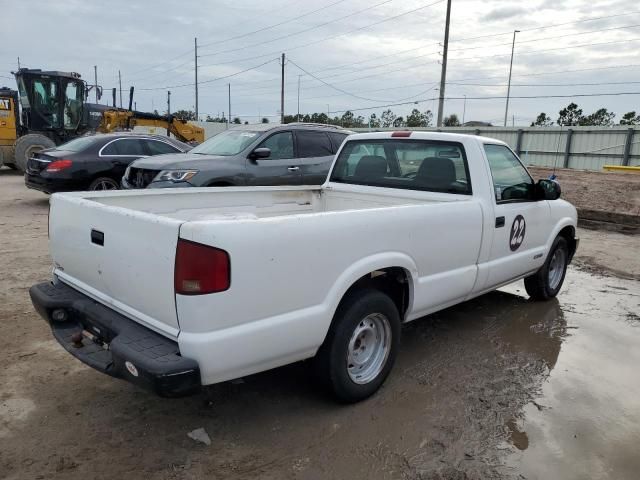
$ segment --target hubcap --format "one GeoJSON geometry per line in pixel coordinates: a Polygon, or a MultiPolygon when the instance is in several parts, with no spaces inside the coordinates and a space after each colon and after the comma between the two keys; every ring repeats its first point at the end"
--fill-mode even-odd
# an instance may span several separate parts
{"type": "Polygon", "coordinates": [[[391,338],[391,330],[388,318],[384,314],[377,313],[369,315],[360,321],[354,330],[349,342],[347,356],[347,368],[350,379],[356,384],[365,384],[375,379],[383,369],[389,353],[391,338]]]}
{"type": "Polygon", "coordinates": [[[566,254],[563,249],[559,248],[554,252],[549,264],[548,275],[548,282],[551,289],[554,290],[558,287],[562,278],[565,269],[566,259],[566,254]]]}

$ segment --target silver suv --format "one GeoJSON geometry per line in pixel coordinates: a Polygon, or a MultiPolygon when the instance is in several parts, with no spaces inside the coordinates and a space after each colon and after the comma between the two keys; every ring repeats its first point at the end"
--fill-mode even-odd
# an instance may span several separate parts
{"type": "Polygon", "coordinates": [[[318,185],[324,183],[335,154],[346,137],[353,132],[337,127],[318,124],[293,123],[282,125],[266,125],[244,126],[227,130],[211,138],[184,154],[170,154],[137,160],[130,165],[122,180],[122,188],[158,188],[269,185],[318,185]]]}

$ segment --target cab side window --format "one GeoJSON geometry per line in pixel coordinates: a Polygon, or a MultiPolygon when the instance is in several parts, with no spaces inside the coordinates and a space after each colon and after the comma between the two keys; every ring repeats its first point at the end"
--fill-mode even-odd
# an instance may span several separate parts
{"type": "Polygon", "coordinates": [[[291,132],[280,132],[271,136],[259,145],[260,148],[265,147],[271,149],[271,155],[266,159],[291,159],[294,157],[293,136],[291,132]]]}
{"type": "Polygon", "coordinates": [[[523,201],[529,201],[533,199],[534,183],[531,177],[525,168],[509,148],[503,145],[485,144],[484,146],[492,177],[496,202],[501,203],[523,201]]]}

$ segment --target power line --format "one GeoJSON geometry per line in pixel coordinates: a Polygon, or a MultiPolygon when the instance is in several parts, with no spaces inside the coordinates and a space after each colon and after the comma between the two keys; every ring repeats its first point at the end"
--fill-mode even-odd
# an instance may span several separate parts
{"type": "Polygon", "coordinates": [[[389,3],[393,0],[385,0],[379,3],[351,13],[336,19],[319,24],[313,26],[302,30],[271,39],[228,50],[225,50],[217,52],[201,55],[201,57],[206,57],[239,51],[254,47],[263,45],[294,36],[340,21],[380,6],[387,3],[389,3]]]}
{"type": "MultiPolygon", "coordinates": [[[[378,25],[385,22],[390,21],[414,12],[420,10],[428,8],[439,3],[441,3],[445,0],[439,0],[435,2],[391,17],[360,27],[339,34],[333,35],[303,44],[286,48],[287,52],[298,49],[303,48],[337,38],[378,25]]],[[[255,59],[279,53],[280,52],[272,52],[270,53],[246,58],[236,61],[242,61],[255,59]]],[[[205,66],[214,66],[217,64],[211,64],[209,65],[202,65],[205,66]]]]}
{"type": "MultiPolygon", "coordinates": [[[[398,51],[393,53],[364,60],[327,68],[322,70],[315,70],[314,73],[352,67],[378,59],[398,56],[397,55],[421,49],[433,45],[437,45],[440,43],[434,42],[409,49],[398,51]]],[[[522,30],[524,32],[557,27],[571,24],[582,23],[597,20],[617,17],[622,16],[628,16],[633,14],[640,13],[640,10],[623,14],[595,17],[583,20],[558,24],[547,25],[530,29],[522,30]]],[[[580,32],[549,37],[544,37],[540,39],[525,40],[517,43],[539,42],[539,41],[593,33],[598,33],[610,30],[629,28],[634,28],[640,25],[629,25],[621,27],[615,27],[607,29],[595,30],[587,32],[580,32]]],[[[509,32],[464,38],[450,41],[452,43],[504,35],[507,34],[511,35],[514,32],[510,31],[509,32]]],[[[511,45],[511,41],[506,43],[489,45],[482,45],[474,47],[468,47],[452,49],[450,51],[468,50],[507,45],[511,45]]],[[[409,58],[411,59],[422,58],[439,52],[437,51],[409,58]]],[[[380,65],[378,67],[406,61],[407,59],[400,60],[380,65]]],[[[251,57],[243,60],[255,59],[257,57],[251,57]]],[[[377,67],[365,67],[368,69],[377,67]]],[[[348,73],[338,75],[344,75],[348,73]]]]}
{"type": "Polygon", "coordinates": [[[214,44],[225,43],[229,41],[235,40],[249,36],[272,28],[283,25],[302,18],[319,12],[328,8],[344,2],[345,0],[340,0],[317,9],[295,17],[285,20],[281,22],[264,27],[254,31],[217,41],[210,42],[202,45],[201,48],[203,48],[214,44]]]}
{"type": "MultiPolygon", "coordinates": [[[[521,96],[509,96],[513,99],[537,99],[560,98],[589,97],[615,96],[634,95],[640,95],[640,92],[618,92],[614,93],[575,94],[559,95],[543,95],[521,96]]],[[[338,110],[327,112],[330,113],[340,113],[348,111],[352,112],[357,111],[370,110],[395,106],[401,106],[422,103],[439,99],[437,97],[408,102],[394,103],[372,107],[353,108],[345,110],[338,110]]],[[[506,96],[467,97],[466,100],[499,100],[506,99],[506,96]]],[[[446,97],[445,101],[454,100],[464,100],[465,97],[446,97]]]]}
{"type": "MultiPolygon", "coordinates": [[[[255,66],[250,67],[246,69],[227,75],[203,81],[199,81],[199,85],[205,84],[232,77],[249,71],[254,70],[277,60],[278,59],[271,59],[271,60],[255,66]]],[[[195,81],[190,83],[181,84],[175,85],[171,85],[159,87],[145,88],[139,88],[138,90],[146,91],[159,90],[163,90],[171,88],[179,88],[191,86],[195,86],[195,81]]]]}

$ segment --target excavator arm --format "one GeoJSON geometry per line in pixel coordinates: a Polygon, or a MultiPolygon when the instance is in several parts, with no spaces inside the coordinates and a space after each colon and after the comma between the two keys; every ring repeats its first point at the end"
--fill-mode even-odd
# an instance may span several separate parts
{"type": "Polygon", "coordinates": [[[204,140],[204,129],[171,115],[167,116],[158,115],[150,113],[127,110],[112,109],[103,112],[101,122],[98,128],[99,132],[106,133],[122,130],[130,130],[137,126],[155,127],[165,129],[179,140],[185,142],[193,142],[202,143],[204,140]]]}

